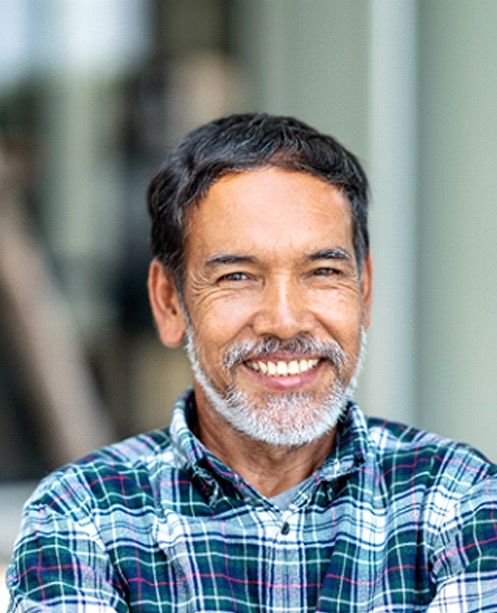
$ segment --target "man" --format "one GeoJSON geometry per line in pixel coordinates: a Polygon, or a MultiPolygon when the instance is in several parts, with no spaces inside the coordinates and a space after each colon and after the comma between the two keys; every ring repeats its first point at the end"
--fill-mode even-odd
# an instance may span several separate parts
{"type": "Polygon", "coordinates": [[[194,386],[177,401],[170,428],[142,435],[101,451],[48,477],[29,501],[8,577],[14,611],[67,611],[304,612],[497,611],[497,468],[468,448],[427,433],[363,416],[352,397],[370,317],[372,273],[367,226],[367,180],[357,160],[336,141],[293,119],[254,114],[229,116],[191,132],[170,155],[149,188],[153,257],[149,279],[150,301],[160,337],[167,347],[186,343],[194,374],[194,386]]]}

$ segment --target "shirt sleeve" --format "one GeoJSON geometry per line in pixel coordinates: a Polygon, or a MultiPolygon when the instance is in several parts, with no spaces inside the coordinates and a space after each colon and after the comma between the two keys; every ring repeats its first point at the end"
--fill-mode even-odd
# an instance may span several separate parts
{"type": "Polygon", "coordinates": [[[427,613],[439,613],[453,611],[460,613],[497,612],[497,481],[494,477],[487,479],[472,489],[448,514],[435,544],[433,557],[432,576],[437,589],[435,598],[427,609],[427,613]]]}
{"type": "Polygon", "coordinates": [[[90,520],[86,525],[43,505],[33,505],[25,510],[21,530],[7,574],[7,584],[9,588],[11,599],[8,611],[14,613],[33,613],[41,611],[59,612],[66,611],[82,611],[94,613],[127,612],[128,608],[108,556],[90,520]]]}

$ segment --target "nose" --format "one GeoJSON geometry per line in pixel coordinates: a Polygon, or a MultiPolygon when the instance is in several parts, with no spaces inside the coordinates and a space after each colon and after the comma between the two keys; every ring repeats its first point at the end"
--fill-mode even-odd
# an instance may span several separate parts
{"type": "Polygon", "coordinates": [[[304,287],[295,280],[283,278],[267,282],[262,293],[260,306],[253,320],[253,330],[259,336],[272,335],[284,340],[292,339],[300,333],[312,331],[315,324],[314,317],[309,306],[309,300],[304,287]]]}

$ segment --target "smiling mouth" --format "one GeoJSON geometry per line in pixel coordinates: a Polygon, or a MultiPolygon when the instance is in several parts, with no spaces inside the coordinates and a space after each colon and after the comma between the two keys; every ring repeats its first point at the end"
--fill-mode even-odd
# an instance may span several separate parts
{"type": "Polygon", "coordinates": [[[252,370],[267,376],[276,377],[283,377],[300,375],[317,367],[321,359],[311,358],[313,359],[305,359],[286,361],[279,360],[277,361],[248,361],[244,363],[252,370]]]}

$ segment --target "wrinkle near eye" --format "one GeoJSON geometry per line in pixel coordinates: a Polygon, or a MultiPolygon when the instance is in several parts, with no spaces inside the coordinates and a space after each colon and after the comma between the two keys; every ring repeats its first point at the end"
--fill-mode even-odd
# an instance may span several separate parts
{"type": "Polygon", "coordinates": [[[207,269],[202,269],[195,274],[191,276],[187,300],[187,304],[195,305],[195,309],[201,312],[206,312],[214,305],[219,302],[225,302],[231,299],[235,300],[239,298],[240,294],[243,294],[242,290],[254,285],[253,281],[248,274],[240,271],[228,272],[224,275],[219,276],[219,270],[214,271],[207,269]],[[231,274],[235,276],[240,275],[241,279],[230,278],[231,274]]]}

